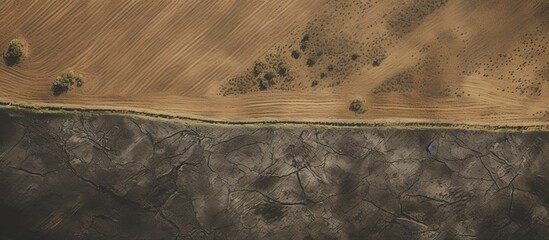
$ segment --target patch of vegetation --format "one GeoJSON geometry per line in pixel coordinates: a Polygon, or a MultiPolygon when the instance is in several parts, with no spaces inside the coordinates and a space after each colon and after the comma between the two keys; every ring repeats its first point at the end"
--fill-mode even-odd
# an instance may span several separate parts
{"type": "Polygon", "coordinates": [[[264,80],[266,80],[268,84],[267,86],[270,86],[275,85],[275,74],[271,72],[267,72],[264,76],[264,80]]]}
{"type": "Polygon", "coordinates": [[[288,90],[294,87],[294,77],[290,65],[287,63],[288,59],[281,54],[284,54],[280,52],[278,53],[271,53],[264,57],[258,60],[248,69],[242,74],[229,79],[228,83],[220,88],[220,94],[225,96],[243,94],[251,92],[274,90],[288,90]]]}
{"type": "Polygon", "coordinates": [[[312,80],[311,85],[311,87],[314,87],[318,85],[318,81],[316,80],[312,80]]]}
{"type": "Polygon", "coordinates": [[[366,111],[364,107],[362,106],[362,102],[360,100],[356,99],[352,101],[350,105],[349,110],[354,112],[357,113],[364,113],[366,111]]]}
{"type": "Polygon", "coordinates": [[[259,76],[259,74],[263,72],[266,68],[265,64],[264,64],[260,62],[256,62],[253,68],[253,72],[254,76],[259,76]]]}
{"type": "Polygon", "coordinates": [[[351,57],[352,60],[355,61],[359,58],[359,55],[357,54],[353,54],[351,57]]]}
{"type": "Polygon", "coordinates": [[[273,79],[274,78],[274,74],[270,72],[269,72],[265,74],[264,77],[265,79],[269,81],[273,79]]]}
{"type": "Polygon", "coordinates": [[[305,42],[309,41],[309,34],[305,34],[302,39],[301,42],[305,42]]]}
{"type": "Polygon", "coordinates": [[[381,62],[381,60],[377,59],[376,59],[372,62],[372,66],[375,67],[376,67],[380,66],[381,62]]]}
{"type": "Polygon", "coordinates": [[[78,88],[82,87],[82,86],[84,82],[81,75],[74,72],[75,71],[69,71],[71,72],[64,73],[57,77],[52,86],[52,91],[55,96],[58,96],[69,91],[72,87],[75,84],[78,88]]]}
{"type": "Polygon", "coordinates": [[[3,53],[3,58],[6,65],[11,66],[16,64],[20,62],[21,58],[23,55],[23,45],[21,41],[17,39],[15,39],[10,42],[7,52],[3,53]]]}
{"type": "Polygon", "coordinates": [[[321,73],[320,76],[321,79],[323,79],[327,77],[327,74],[325,73],[321,73]]]}
{"type": "Polygon", "coordinates": [[[305,42],[301,42],[300,44],[300,48],[303,52],[304,51],[307,49],[307,43],[305,42]]]}
{"type": "Polygon", "coordinates": [[[300,43],[300,49],[303,51],[307,49],[307,47],[309,39],[309,35],[307,34],[305,34],[302,39],[300,43]]]}
{"type": "Polygon", "coordinates": [[[308,67],[310,67],[314,66],[315,62],[316,63],[313,59],[309,58],[306,63],[308,67]]]}
{"type": "Polygon", "coordinates": [[[300,53],[298,51],[294,50],[291,52],[291,54],[292,58],[297,59],[300,57],[300,53]]]}
{"type": "Polygon", "coordinates": [[[282,77],[287,75],[288,73],[287,67],[283,64],[279,64],[277,68],[277,71],[278,75],[282,77]]]}
{"type": "Polygon", "coordinates": [[[267,80],[260,80],[259,83],[258,88],[259,86],[259,90],[263,91],[268,89],[269,84],[267,80]]]}
{"type": "Polygon", "coordinates": [[[371,91],[375,94],[391,93],[392,92],[404,93],[412,91],[416,89],[417,85],[414,76],[411,71],[408,70],[400,73],[382,82],[379,86],[376,87],[371,91]]]}
{"type": "Polygon", "coordinates": [[[446,4],[448,0],[418,0],[406,5],[400,9],[392,16],[390,16],[388,22],[387,20],[388,27],[392,34],[400,38],[413,30],[421,24],[426,17],[432,13],[446,4]]]}

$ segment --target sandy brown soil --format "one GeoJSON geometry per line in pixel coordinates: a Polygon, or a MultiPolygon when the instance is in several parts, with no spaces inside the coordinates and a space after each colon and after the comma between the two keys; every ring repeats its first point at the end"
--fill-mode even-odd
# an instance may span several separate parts
{"type": "Polygon", "coordinates": [[[131,0],[107,1],[27,1],[5,0],[0,3],[0,45],[4,50],[11,39],[20,38],[27,43],[26,55],[20,64],[9,67],[0,65],[0,101],[27,105],[130,110],[201,118],[238,121],[273,120],[354,122],[434,122],[491,125],[547,125],[549,116],[548,104],[549,58],[549,2],[542,0],[517,1],[513,0],[465,1],[450,0],[286,1],[135,1],[131,0]],[[84,87],[57,97],[52,95],[51,85],[57,75],[71,69],[83,74],[86,80],[84,87]],[[349,111],[349,104],[355,99],[360,99],[368,110],[361,115],[349,111]]]}

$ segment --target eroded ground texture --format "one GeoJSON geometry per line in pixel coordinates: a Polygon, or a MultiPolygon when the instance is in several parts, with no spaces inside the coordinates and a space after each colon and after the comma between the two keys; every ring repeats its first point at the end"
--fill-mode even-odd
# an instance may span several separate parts
{"type": "Polygon", "coordinates": [[[549,162],[547,157],[549,146],[549,133],[494,133],[453,130],[403,130],[248,127],[197,126],[112,116],[72,115],[28,115],[17,117],[3,112],[0,119],[0,239],[545,239],[549,233],[549,162]]]}

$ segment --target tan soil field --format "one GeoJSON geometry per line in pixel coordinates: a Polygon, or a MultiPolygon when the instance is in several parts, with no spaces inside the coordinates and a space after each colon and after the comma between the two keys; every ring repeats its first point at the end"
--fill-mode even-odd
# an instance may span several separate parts
{"type": "Polygon", "coordinates": [[[69,1],[47,0],[2,0],[0,4],[0,47],[4,52],[12,39],[21,39],[25,44],[25,55],[19,64],[12,66],[0,65],[0,102],[32,106],[125,110],[227,121],[271,121],[388,122],[457,123],[461,124],[518,126],[549,125],[549,0],[356,0],[219,1],[133,0],[79,0],[69,1]],[[58,75],[71,70],[83,74],[85,85],[55,97],[50,87],[58,75]],[[349,110],[350,103],[356,99],[361,101],[366,112],[356,113],[349,110]]]}

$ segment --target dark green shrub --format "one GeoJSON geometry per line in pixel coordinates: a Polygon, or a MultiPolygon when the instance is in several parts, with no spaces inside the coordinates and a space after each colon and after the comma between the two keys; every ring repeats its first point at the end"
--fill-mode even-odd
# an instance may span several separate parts
{"type": "Polygon", "coordinates": [[[365,110],[362,105],[362,102],[359,100],[353,100],[350,105],[349,110],[358,113],[364,113],[365,111],[365,110]]]}
{"type": "Polygon", "coordinates": [[[317,63],[312,59],[309,58],[306,63],[308,67],[311,67],[315,65],[313,64],[317,63]]]}
{"type": "Polygon", "coordinates": [[[72,86],[76,84],[77,88],[82,86],[84,82],[81,75],[74,72],[75,71],[69,71],[71,72],[64,73],[57,77],[52,86],[52,91],[55,96],[57,96],[67,92],[70,90],[72,86]]]}
{"type": "Polygon", "coordinates": [[[76,82],[76,86],[79,88],[82,87],[82,86],[84,82],[80,77],[78,79],[77,77],[75,84],[76,82]]]}
{"type": "Polygon", "coordinates": [[[264,77],[268,82],[269,87],[270,86],[275,85],[275,75],[271,72],[269,72],[265,74],[264,77]]]}
{"type": "Polygon", "coordinates": [[[16,39],[15,39],[10,42],[7,52],[6,51],[3,55],[4,61],[6,65],[11,66],[20,62],[20,60],[23,55],[23,45],[20,40],[16,39]]]}
{"type": "Polygon", "coordinates": [[[321,79],[323,79],[328,76],[327,75],[326,73],[321,73],[320,76],[321,79]]]}
{"type": "Polygon", "coordinates": [[[294,50],[291,52],[291,56],[295,59],[298,59],[300,57],[300,53],[298,51],[294,50]]]}
{"type": "Polygon", "coordinates": [[[269,83],[268,85],[268,80],[263,79],[259,81],[259,88],[262,92],[263,91],[267,90],[269,83]]]}
{"type": "Polygon", "coordinates": [[[304,51],[307,49],[307,43],[305,42],[301,42],[300,44],[300,48],[303,52],[304,51]]]}
{"type": "Polygon", "coordinates": [[[279,76],[286,76],[288,72],[287,67],[283,64],[279,64],[277,67],[277,72],[279,76]]]}
{"type": "Polygon", "coordinates": [[[305,42],[309,41],[309,34],[305,34],[302,39],[301,42],[305,42]]]}
{"type": "Polygon", "coordinates": [[[309,40],[309,35],[307,34],[305,34],[302,39],[300,43],[300,48],[303,52],[307,47],[307,43],[309,40]]]}
{"type": "Polygon", "coordinates": [[[264,77],[265,79],[269,81],[273,79],[274,78],[274,74],[271,72],[269,72],[265,74],[264,77]]]}
{"type": "Polygon", "coordinates": [[[381,62],[381,60],[377,59],[375,59],[372,64],[373,67],[377,67],[380,66],[381,62]]]}
{"type": "Polygon", "coordinates": [[[259,76],[267,67],[264,63],[258,62],[257,61],[254,65],[252,72],[253,72],[254,76],[259,76]]]}

